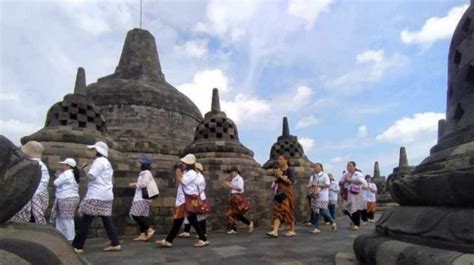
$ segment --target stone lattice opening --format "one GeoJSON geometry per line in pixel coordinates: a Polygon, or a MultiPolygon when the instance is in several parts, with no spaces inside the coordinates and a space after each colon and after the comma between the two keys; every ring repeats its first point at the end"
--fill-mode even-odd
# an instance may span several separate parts
{"type": "Polygon", "coordinates": [[[457,49],[455,52],[455,54],[453,60],[454,64],[459,65],[461,61],[462,57],[461,51],[460,53],[457,49]]]}
{"type": "Polygon", "coordinates": [[[474,67],[473,63],[471,63],[468,68],[466,76],[466,82],[473,83],[474,83],[474,67]]]}
{"type": "Polygon", "coordinates": [[[464,114],[464,110],[461,104],[459,102],[457,105],[453,116],[454,120],[459,121],[460,121],[460,120],[464,114]]]}

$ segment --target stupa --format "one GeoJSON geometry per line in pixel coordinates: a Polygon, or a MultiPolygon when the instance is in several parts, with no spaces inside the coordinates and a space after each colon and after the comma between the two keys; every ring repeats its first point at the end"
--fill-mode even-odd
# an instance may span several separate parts
{"type": "Polygon", "coordinates": [[[255,220],[256,225],[262,222],[271,222],[271,202],[272,194],[270,189],[272,177],[265,176],[265,172],[253,157],[254,153],[240,142],[237,126],[220,108],[219,94],[217,89],[213,89],[211,111],[205,114],[204,120],[197,127],[195,133],[194,142],[184,149],[183,155],[190,153],[194,154],[199,162],[203,164],[205,177],[207,182],[206,193],[208,196],[213,213],[207,217],[212,229],[222,229],[226,226],[224,213],[229,199],[229,191],[223,188],[223,182],[230,176],[226,171],[233,167],[238,167],[245,182],[245,196],[251,200],[252,207],[249,213],[252,220],[255,220]]]}
{"type": "Polygon", "coordinates": [[[387,210],[377,222],[375,233],[358,237],[354,243],[354,249],[360,264],[472,264],[474,260],[474,183],[474,8],[472,2],[459,22],[453,35],[448,55],[448,79],[446,120],[439,121],[438,143],[430,151],[430,155],[410,172],[405,158],[401,157],[398,174],[388,180],[388,186],[393,199],[401,205],[387,210]]]}

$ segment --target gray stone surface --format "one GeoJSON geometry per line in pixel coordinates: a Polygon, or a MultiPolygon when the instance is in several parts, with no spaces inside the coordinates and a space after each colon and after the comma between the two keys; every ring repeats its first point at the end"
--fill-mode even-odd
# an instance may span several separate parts
{"type": "Polygon", "coordinates": [[[33,264],[20,257],[14,254],[7,251],[1,250],[0,251],[0,260],[2,265],[29,265],[33,264]]]}
{"type": "Polygon", "coordinates": [[[19,211],[32,197],[41,179],[41,171],[38,163],[24,158],[19,149],[9,140],[5,136],[0,135],[0,205],[1,209],[0,214],[0,224],[1,224],[7,221],[19,211]]]}
{"type": "Polygon", "coordinates": [[[340,252],[350,252],[352,248],[352,243],[356,235],[367,233],[375,227],[371,224],[362,226],[361,231],[355,232],[349,230],[349,218],[338,218],[339,231],[331,232],[328,226],[322,224],[321,228],[322,232],[319,236],[311,234],[312,227],[297,225],[297,235],[293,238],[280,237],[275,239],[266,237],[265,232],[270,227],[260,227],[252,234],[247,234],[243,229],[236,235],[227,235],[222,232],[210,232],[208,237],[211,243],[208,247],[200,249],[192,248],[195,239],[184,239],[176,238],[173,248],[167,249],[157,248],[153,241],[164,238],[165,234],[156,236],[149,242],[133,242],[130,237],[122,240],[123,251],[119,253],[101,253],[102,246],[107,243],[107,239],[91,239],[87,242],[84,256],[90,263],[106,265],[111,264],[117,265],[126,264],[212,264],[240,265],[247,264],[273,265],[278,264],[313,264],[324,265],[335,264],[336,254],[340,252]]]}
{"type": "MultiPolygon", "coordinates": [[[[82,259],[75,254],[70,245],[66,240],[63,235],[58,232],[54,227],[29,223],[27,224],[14,224],[0,225],[0,250],[3,250],[13,254],[33,264],[44,265],[60,265],[64,264],[77,265],[86,264],[82,259]]],[[[2,259],[0,259],[0,264],[4,264],[2,259]]]]}

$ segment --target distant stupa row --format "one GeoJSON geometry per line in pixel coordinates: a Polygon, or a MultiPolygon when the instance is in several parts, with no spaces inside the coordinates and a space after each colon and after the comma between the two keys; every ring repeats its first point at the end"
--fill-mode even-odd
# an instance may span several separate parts
{"type": "MultiPolygon", "coordinates": [[[[171,224],[176,188],[172,167],[184,154],[193,153],[204,166],[207,183],[207,192],[214,212],[209,218],[209,224],[211,229],[223,229],[225,225],[223,211],[228,199],[227,191],[222,188],[223,180],[227,177],[226,170],[234,166],[239,167],[246,181],[246,193],[252,201],[253,207],[250,213],[257,223],[270,222],[272,194],[270,189],[275,159],[279,154],[289,154],[291,164],[296,170],[298,181],[296,187],[299,193],[305,191],[311,163],[305,155],[303,149],[296,136],[290,135],[287,118],[283,119],[283,133],[272,147],[269,160],[263,168],[253,159],[254,153],[240,142],[237,125],[220,109],[218,90],[214,88],[211,110],[203,117],[193,102],[166,81],[159,60],[154,37],[147,30],[135,29],[128,32],[122,52],[119,64],[113,74],[101,78],[95,83],[86,86],[86,77],[84,69],[79,68],[73,94],[69,94],[49,109],[44,128],[33,134],[22,138],[22,143],[32,140],[40,141],[45,147],[44,161],[52,171],[58,168],[58,162],[67,157],[74,157],[82,165],[89,162],[90,158],[85,146],[98,141],[105,141],[111,149],[109,157],[114,168],[115,186],[114,215],[122,234],[136,234],[136,227],[129,223],[128,213],[135,190],[128,187],[128,182],[135,182],[140,170],[135,159],[145,153],[154,160],[154,171],[160,190],[160,197],[153,201],[151,213],[156,226],[164,233],[171,224]]],[[[307,218],[308,206],[305,197],[300,195],[296,211],[299,217],[307,218]]],[[[85,192],[85,177],[81,186],[81,194],[85,192]]],[[[97,236],[101,236],[102,230],[94,230],[97,236]]],[[[94,227],[100,227],[101,223],[95,223],[94,227]]],[[[50,187],[50,196],[54,194],[50,187]]]]}

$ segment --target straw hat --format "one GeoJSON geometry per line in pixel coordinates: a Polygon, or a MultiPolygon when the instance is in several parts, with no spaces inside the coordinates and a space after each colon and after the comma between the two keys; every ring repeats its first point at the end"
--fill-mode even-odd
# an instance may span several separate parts
{"type": "Polygon", "coordinates": [[[195,164],[196,162],[196,157],[192,154],[187,154],[187,155],[180,159],[180,161],[186,164],[191,165],[195,164]]]}
{"type": "Polygon", "coordinates": [[[196,163],[195,165],[196,169],[197,169],[201,172],[203,172],[204,171],[203,166],[201,163],[196,163]]]}
{"type": "Polygon", "coordinates": [[[108,150],[109,148],[105,142],[100,141],[98,142],[97,142],[93,145],[88,145],[87,148],[90,149],[94,149],[99,153],[105,157],[108,157],[108,150]]]}
{"type": "Polygon", "coordinates": [[[44,146],[40,143],[36,141],[30,141],[25,144],[26,145],[21,146],[21,151],[31,158],[36,158],[41,159],[42,154],[44,150],[44,146]]]}
{"type": "Polygon", "coordinates": [[[77,164],[75,160],[71,158],[67,158],[63,161],[60,161],[59,164],[63,164],[68,165],[71,167],[75,167],[77,164]]]}

